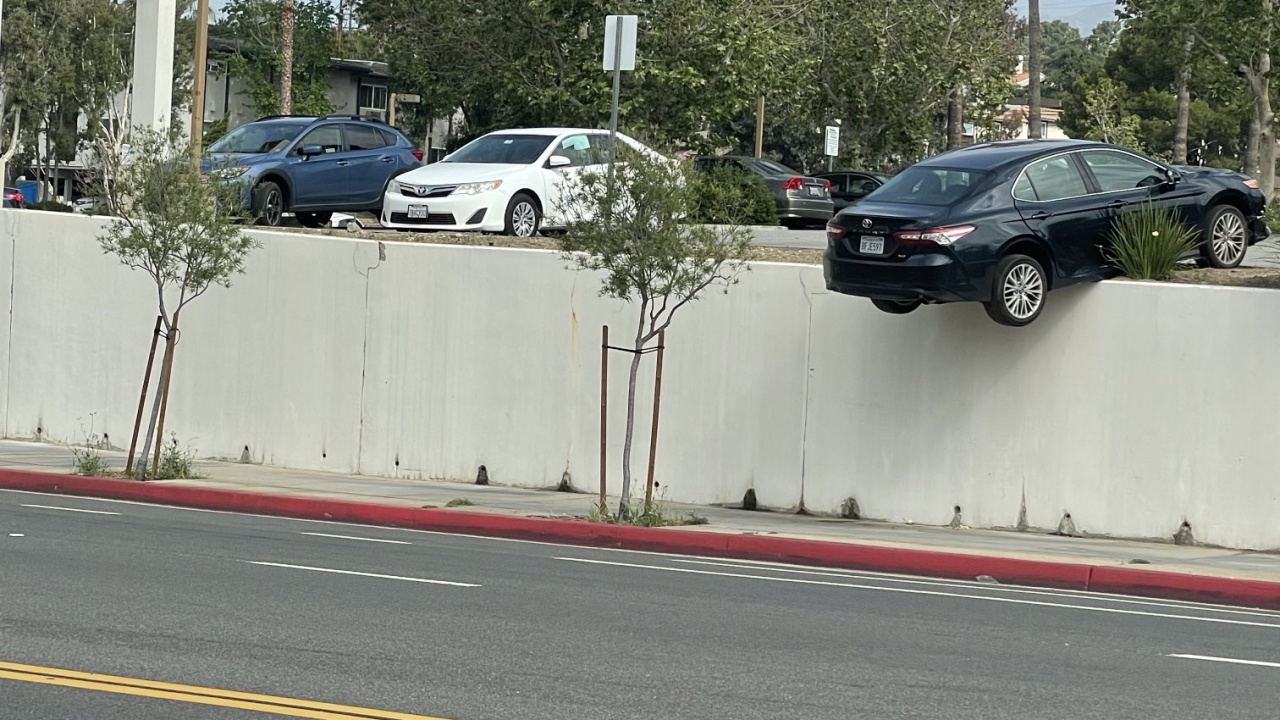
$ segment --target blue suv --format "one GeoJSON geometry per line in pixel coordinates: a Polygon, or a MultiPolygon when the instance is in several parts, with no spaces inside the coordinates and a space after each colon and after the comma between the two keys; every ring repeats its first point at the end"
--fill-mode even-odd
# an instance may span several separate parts
{"type": "Polygon", "coordinates": [[[303,227],[322,227],[328,224],[334,212],[379,212],[386,185],[391,178],[421,165],[422,153],[403,134],[383,123],[356,116],[338,115],[322,117],[306,116],[271,116],[240,126],[211,145],[202,170],[244,187],[244,204],[261,225],[280,226],[285,212],[292,212],[303,227]]]}

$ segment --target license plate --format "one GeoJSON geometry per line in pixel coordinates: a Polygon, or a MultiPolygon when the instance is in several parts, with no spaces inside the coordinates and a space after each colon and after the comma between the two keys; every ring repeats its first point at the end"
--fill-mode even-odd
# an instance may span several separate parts
{"type": "Polygon", "coordinates": [[[862,254],[874,254],[878,255],[884,253],[885,241],[883,237],[871,236],[861,236],[859,249],[862,254]]]}
{"type": "Polygon", "coordinates": [[[808,186],[808,195],[813,196],[819,197],[823,194],[821,188],[813,186],[808,186]]]}
{"type": "Polygon", "coordinates": [[[408,205],[408,217],[411,219],[426,219],[428,215],[428,206],[424,205],[408,205]]]}

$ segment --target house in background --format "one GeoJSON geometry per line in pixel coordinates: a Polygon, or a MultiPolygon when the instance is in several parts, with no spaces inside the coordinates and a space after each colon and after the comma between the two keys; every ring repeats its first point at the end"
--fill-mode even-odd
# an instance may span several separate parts
{"type": "MultiPolygon", "coordinates": [[[[1030,137],[1028,121],[1030,110],[1026,93],[1029,86],[1030,74],[1025,69],[1023,56],[1018,56],[1018,63],[1009,81],[1019,89],[1019,97],[1014,98],[1011,102],[1005,105],[1005,112],[1001,119],[1013,139],[1025,139],[1030,137]]],[[[1061,129],[1061,100],[1041,98],[1041,128],[1040,137],[1046,139],[1068,139],[1068,135],[1061,129]]],[[[1045,78],[1041,73],[1041,82],[1045,78]]]]}
{"type": "MultiPolygon", "coordinates": [[[[1018,56],[1018,61],[1013,75],[1009,76],[1009,82],[1018,89],[1018,94],[1003,106],[1003,111],[998,119],[1002,129],[1002,136],[998,138],[984,137],[984,131],[970,123],[966,123],[964,133],[964,144],[989,141],[995,139],[1028,139],[1030,135],[1029,118],[1030,110],[1027,92],[1029,85],[1030,75],[1025,68],[1023,56],[1018,56]]],[[[1069,139],[1068,135],[1061,127],[1062,112],[1060,99],[1042,98],[1041,105],[1041,128],[1040,137],[1046,139],[1069,139]]]]}
{"type": "MultiPolygon", "coordinates": [[[[356,115],[386,122],[390,119],[390,101],[389,84],[392,76],[386,62],[355,59],[332,58],[327,96],[335,114],[356,115]]],[[[209,42],[211,60],[207,66],[204,118],[205,126],[226,118],[228,130],[257,119],[259,114],[246,93],[247,87],[243,81],[229,74],[227,58],[238,51],[235,43],[211,36],[209,42]]],[[[426,138],[410,138],[420,145],[428,162],[444,156],[446,142],[452,130],[454,117],[432,122],[431,130],[426,138]]]]}
{"type": "MultiPolygon", "coordinates": [[[[327,95],[335,114],[358,115],[384,121],[389,119],[391,98],[388,88],[391,77],[387,63],[367,60],[333,58],[327,95]]],[[[226,117],[228,130],[257,119],[260,115],[246,92],[247,85],[229,73],[227,58],[236,51],[235,44],[217,37],[209,37],[210,59],[206,68],[204,121],[207,126],[226,117]]],[[[82,148],[72,161],[62,163],[52,172],[46,171],[46,193],[67,202],[87,194],[90,171],[89,152],[82,148]]],[[[426,138],[411,137],[424,152],[424,159],[431,163],[444,157],[446,143],[460,117],[456,116],[434,121],[426,138]]],[[[42,176],[39,167],[13,167],[16,176],[32,179],[42,176]]],[[[128,99],[122,94],[115,102],[120,117],[128,117],[128,99]]],[[[182,126],[186,134],[190,132],[190,115],[183,115],[182,126]]],[[[88,130],[88,120],[82,114],[78,120],[80,131],[88,130]]],[[[42,134],[39,143],[46,143],[42,134]]]]}

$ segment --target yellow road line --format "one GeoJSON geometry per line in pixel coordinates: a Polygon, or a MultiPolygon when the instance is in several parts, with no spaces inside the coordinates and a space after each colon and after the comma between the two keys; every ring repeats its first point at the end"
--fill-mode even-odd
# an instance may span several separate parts
{"type": "Polygon", "coordinates": [[[106,675],[11,663],[0,662],[0,680],[9,680],[198,704],[209,705],[317,720],[446,720],[441,718],[272,696],[106,675]]]}

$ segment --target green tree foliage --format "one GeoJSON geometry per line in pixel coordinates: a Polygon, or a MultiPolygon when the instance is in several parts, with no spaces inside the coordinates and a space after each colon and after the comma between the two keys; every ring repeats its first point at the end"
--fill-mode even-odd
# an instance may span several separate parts
{"type": "MultiPolygon", "coordinates": [[[[246,93],[259,114],[276,114],[280,108],[279,76],[281,68],[280,46],[281,4],[278,0],[230,0],[224,8],[220,24],[212,31],[236,44],[237,52],[230,58],[229,69],[232,75],[246,83],[246,93]]],[[[298,114],[323,115],[333,112],[333,106],[327,95],[335,50],[335,11],[329,0],[296,0],[294,8],[294,48],[292,96],[293,113],[298,114]]]]}
{"type": "MultiPolygon", "coordinates": [[[[164,365],[170,368],[178,339],[176,328],[182,308],[216,286],[228,287],[236,276],[242,273],[248,254],[258,243],[245,235],[235,217],[240,208],[240,187],[201,173],[191,162],[187,142],[176,129],[164,134],[149,128],[133,128],[128,154],[114,170],[107,200],[114,218],[99,237],[104,252],[116,256],[125,267],[143,271],[154,284],[166,342],[164,365]]],[[[153,439],[163,432],[155,428],[160,407],[169,390],[163,381],[157,386],[149,427],[141,456],[146,459],[153,439]]]]}
{"type": "Polygon", "coordinates": [[[361,20],[385,41],[384,53],[403,90],[423,96],[421,110],[440,117],[462,109],[468,137],[502,127],[547,125],[600,127],[608,122],[612,78],[601,69],[605,15],[612,13],[640,14],[637,69],[623,77],[621,120],[634,133],[658,144],[706,142],[698,133],[735,115],[761,94],[791,99],[796,96],[815,60],[803,52],[793,11],[770,2],[752,3],[735,0],[655,0],[648,2],[605,3],[589,0],[370,0],[360,5],[361,20]]]}
{"type": "Polygon", "coordinates": [[[669,326],[678,312],[712,287],[726,288],[735,283],[751,244],[751,230],[740,223],[714,227],[687,224],[687,218],[703,212],[730,220],[744,205],[740,185],[716,183],[709,176],[694,171],[690,163],[652,157],[623,146],[614,172],[586,173],[581,180],[566,186],[566,207],[571,208],[569,227],[559,243],[567,261],[580,268],[601,274],[600,295],[634,304],[638,312],[629,377],[624,449],[622,498],[617,517],[625,521],[634,519],[630,509],[631,466],[638,374],[644,350],[669,326]]]}

